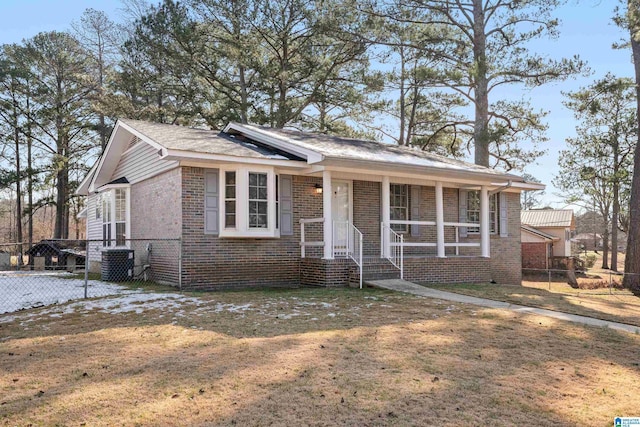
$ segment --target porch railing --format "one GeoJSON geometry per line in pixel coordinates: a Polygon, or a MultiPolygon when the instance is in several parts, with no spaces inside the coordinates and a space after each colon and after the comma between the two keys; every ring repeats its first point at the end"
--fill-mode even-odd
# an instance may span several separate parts
{"type": "Polygon", "coordinates": [[[404,248],[405,244],[403,235],[397,233],[388,225],[382,222],[380,227],[381,233],[381,256],[389,260],[394,266],[400,270],[400,278],[403,279],[404,255],[404,248]]]}
{"type": "Polygon", "coordinates": [[[301,251],[301,258],[306,258],[306,247],[319,247],[324,246],[324,241],[306,241],[305,236],[305,224],[320,223],[324,222],[324,218],[315,218],[311,219],[300,219],[301,231],[301,239],[300,243],[301,251]]]}
{"type": "Polygon", "coordinates": [[[362,288],[363,278],[363,235],[357,227],[347,221],[334,221],[333,228],[334,256],[347,256],[355,262],[359,269],[359,287],[362,288]]]}
{"type": "MultiPolygon", "coordinates": [[[[455,247],[455,256],[459,255],[459,249],[462,247],[479,247],[481,246],[480,242],[460,242],[459,234],[459,230],[461,227],[472,228],[477,228],[479,225],[475,223],[447,222],[443,222],[444,227],[455,227],[455,242],[444,242],[444,247],[455,247]]],[[[428,226],[436,226],[436,221],[409,221],[393,220],[388,223],[394,225],[407,225],[410,227],[411,225],[428,226]]],[[[410,247],[437,247],[437,242],[408,242],[404,241],[403,246],[410,247]]]]}

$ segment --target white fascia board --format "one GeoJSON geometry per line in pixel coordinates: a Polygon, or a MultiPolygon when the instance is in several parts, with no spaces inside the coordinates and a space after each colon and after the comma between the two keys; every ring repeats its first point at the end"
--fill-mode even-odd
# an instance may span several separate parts
{"type": "Polygon", "coordinates": [[[543,234],[543,232],[538,232],[525,228],[521,227],[521,231],[529,234],[543,239],[546,241],[551,241],[551,242],[560,240],[560,238],[556,236],[551,236],[543,234]]]}
{"type": "Polygon", "coordinates": [[[75,192],[76,195],[84,196],[88,196],[89,192],[90,185],[92,181],[98,166],[100,159],[100,157],[94,164],[82,181],[78,187],[75,192]]]}
{"type": "Polygon", "coordinates": [[[82,218],[86,218],[87,216],[88,207],[86,205],[76,216],[76,218],[80,219],[82,218]]]}
{"type": "Polygon", "coordinates": [[[492,183],[492,185],[499,186],[506,186],[525,191],[530,190],[544,190],[546,187],[546,185],[541,183],[523,182],[511,182],[511,185],[507,181],[502,183],[492,183]]]}
{"type": "Polygon", "coordinates": [[[143,134],[134,128],[130,126],[125,123],[118,121],[117,126],[118,124],[133,135],[136,136],[159,151],[164,153],[166,150],[166,148],[152,139],[143,134]]]}
{"type": "Polygon", "coordinates": [[[235,163],[254,164],[292,168],[300,168],[300,169],[308,167],[306,162],[291,160],[269,159],[223,155],[208,153],[201,153],[178,150],[166,150],[165,154],[161,156],[161,159],[166,160],[189,161],[210,161],[228,163],[235,163]]]}
{"type": "Polygon", "coordinates": [[[269,134],[268,131],[258,129],[231,122],[224,128],[223,132],[227,133],[231,130],[241,133],[257,141],[274,147],[306,159],[307,163],[311,164],[320,162],[325,159],[323,155],[315,151],[301,147],[294,142],[286,138],[269,134]]]}
{"type": "MultiPolygon", "coordinates": [[[[96,182],[102,175],[103,169],[108,158],[116,154],[113,154],[116,149],[115,147],[121,148],[128,141],[125,139],[118,139],[123,129],[124,130],[133,135],[140,137],[140,139],[155,147],[161,147],[160,145],[150,140],[150,139],[136,131],[135,129],[119,120],[118,120],[115,125],[104,151],[98,163],[96,172],[93,176],[88,188],[88,192],[94,192],[96,189],[96,182]]],[[[117,161],[114,166],[114,171],[117,166],[117,161]]],[[[109,174],[113,173],[112,169],[109,174]]],[[[107,179],[112,177],[110,175],[107,179]]]]}

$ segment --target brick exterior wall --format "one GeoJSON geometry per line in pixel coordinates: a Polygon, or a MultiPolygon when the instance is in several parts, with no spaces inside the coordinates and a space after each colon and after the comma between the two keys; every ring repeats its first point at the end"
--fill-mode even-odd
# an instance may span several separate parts
{"type": "Polygon", "coordinates": [[[381,196],[381,184],[378,182],[362,181],[353,181],[353,223],[363,234],[363,256],[380,256],[380,234],[381,212],[380,202],[381,196]]]}
{"type": "MultiPolygon", "coordinates": [[[[222,238],[204,234],[204,168],[182,167],[179,173],[181,192],[180,196],[183,263],[183,289],[204,290],[272,286],[314,285],[319,286],[346,286],[349,281],[349,272],[354,263],[348,259],[322,260],[322,247],[307,248],[307,259],[300,258],[300,219],[322,218],[322,195],[314,193],[314,185],[323,183],[320,177],[293,176],[293,201],[294,235],[272,239],[238,238],[222,238]]],[[[469,249],[463,257],[454,257],[454,248],[447,248],[448,258],[440,259],[433,257],[436,248],[416,248],[407,250],[405,262],[405,278],[409,280],[445,283],[476,282],[521,283],[520,215],[518,194],[509,194],[509,237],[491,236],[491,259],[479,258],[479,248],[469,249]]],[[[354,223],[364,234],[364,255],[379,256],[380,238],[380,183],[354,180],[353,185],[353,207],[354,223]]],[[[435,221],[435,188],[421,187],[420,220],[435,221]]],[[[444,188],[445,221],[458,222],[458,190],[450,188],[444,188]]],[[[410,230],[404,235],[407,241],[435,242],[435,227],[421,226],[419,236],[411,236],[410,230]]],[[[305,228],[307,241],[323,241],[322,224],[309,224],[305,228]]],[[[454,228],[449,226],[445,229],[447,241],[454,241],[454,228]]],[[[480,239],[477,235],[467,240],[480,239]]]]}
{"type": "Polygon", "coordinates": [[[490,247],[491,261],[492,280],[500,284],[515,284],[520,285],[522,281],[522,275],[520,213],[520,195],[517,193],[507,193],[508,210],[507,214],[508,222],[508,237],[502,237],[497,234],[491,236],[491,243],[490,247]]]}
{"type": "MultiPolygon", "coordinates": [[[[183,246],[183,289],[204,290],[273,286],[292,286],[300,284],[300,218],[316,218],[322,216],[322,196],[313,193],[313,185],[322,182],[316,178],[293,176],[293,197],[294,235],[271,239],[245,238],[218,238],[217,236],[204,234],[204,168],[182,167],[182,205],[183,217],[182,224],[183,246]]],[[[321,227],[319,237],[315,236],[313,231],[307,231],[307,240],[322,240],[321,227]]]]}
{"type": "Polygon", "coordinates": [[[522,245],[522,269],[547,269],[547,244],[544,242],[524,242],[522,245]]]}
{"type": "Polygon", "coordinates": [[[478,257],[450,257],[446,258],[428,257],[422,257],[418,258],[406,258],[404,262],[404,280],[427,283],[485,283],[490,281],[492,277],[491,264],[489,259],[478,257]]]}
{"type": "Polygon", "coordinates": [[[136,267],[135,274],[139,274],[142,270],[142,266],[149,265],[147,275],[150,280],[169,285],[178,286],[179,282],[179,267],[180,245],[182,214],[181,195],[181,170],[177,168],[154,177],[132,185],[130,191],[130,205],[131,235],[130,248],[134,250],[135,263],[136,267]]]}
{"type": "Polygon", "coordinates": [[[181,169],[177,168],[131,186],[130,194],[131,200],[131,239],[176,239],[181,237],[182,214],[181,193],[181,169]]]}

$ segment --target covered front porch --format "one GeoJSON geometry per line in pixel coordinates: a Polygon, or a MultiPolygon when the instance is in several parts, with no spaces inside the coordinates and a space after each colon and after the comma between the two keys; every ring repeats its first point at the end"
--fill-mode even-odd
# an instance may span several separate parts
{"type": "Polygon", "coordinates": [[[509,188],[509,183],[478,183],[391,175],[365,176],[338,171],[323,170],[310,187],[317,198],[314,208],[307,205],[299,217],[300,233],[301,275],[302,283],[313,284],[351,282],[361,286],[364,278],[372,278],[370,270],[379,270],[386,275],[391,268],[399,278],[428,282],[479,282],[492,280],[491,269],[491,236],[508,236],[508,196],[499,192],[509,188]]]}

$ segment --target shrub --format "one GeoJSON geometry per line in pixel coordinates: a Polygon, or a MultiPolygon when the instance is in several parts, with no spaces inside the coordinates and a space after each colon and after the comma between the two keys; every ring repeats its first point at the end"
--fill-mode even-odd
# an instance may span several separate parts
{"type": "Polygon", "coordinates": [[[585,256],[585,264],[586,268],[592,268],[595,264],[597,258],[595,254],[589,254],[585,256]]]}

